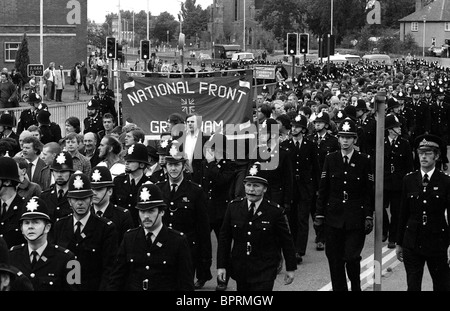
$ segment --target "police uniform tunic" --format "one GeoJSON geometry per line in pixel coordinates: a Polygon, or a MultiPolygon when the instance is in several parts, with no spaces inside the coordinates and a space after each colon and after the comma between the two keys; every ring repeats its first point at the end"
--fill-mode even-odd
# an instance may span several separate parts
{"type": "MultiPolygon", "coordinates": [[[[114,204],[110,203],[105,210],[101,217],[105,218],[112,221],[115,225],[118,233],[118,243],[120,244],[124,235],[129,229],[134,228],[134,223],[130,211],[114,204]]],[[[97,215],[93,206],[91,208],[91,213],[97,215]]]]}
{"type": "Polygon", "coordinates": [[[264,198],[252,218],[248,219],[248,203],[246,199],[241,198],[230,202],[227,209],[218,242],[217,263],[217,268],[226,268],[230,267],[231,271],[227,271],[236,282],[251,283],[261,283],[275,280],[277,273],[277,269],[281,259],[281,253],[286,261],[286,271],[293,271],[297,269],[294,246],[292,238],[286,218],[280,206],[265,199],[264,198]]]}
{"type": "Polygon", "coordinates": [[[46,202],[48,209],[50,218],[53,223],[66,216],[72,213],[72,210],[68,201],[67,196],[67,190],[61,199],[58,198],[58,191],[55,184],[52,184],[49,188],[41,193],[40,198],[46,202]]]}
{"type": "Polygon", "coordinates": [[[97,95],[93,97],[99,102],[99,116],[101,117],[108,113],[112,114],[115,120],[117,121],[117,112],[115,108],[115,103],[114,99],[107,95],[101,96],[97,95]]]}
{"type": "Polygon", "coordinates": [[[32,112],[31,109],[27,109],[23,111],[22,110],[17,127],[17,134],[20,135],[24,130],[28,129],[29,126],[34,125],[39,126],[38,122],[36,118],[37,112],[37,110],[34,111],[36,112],[32,112]]]}
{"type": "Polygon", "coordinates": [[[7,212],[0,217],[0,235],[6,242],[8,247],[10,247],[21,244],[25,242],[25,240],[21,232],[19,225],[19,221],[21,217],[25,210],[26,200],[17,194],[14,199],[9,206],[7,212]]]}
{"type": "Polygon", "coordinates": [[[145,231],[142,227],[132,229],[125,233],[123,241],[121,244],[116,258],[114,270],[109,281],[108,290],[120,291],[124,290],[131,291],[194,291],[194,275],[190,251],[185,235],[172,229],[163,226],[151,246],[146,242],[145,231]]]}
{"type": "Polygon", "coordinates": [[[74,253],[81,266],[81,283],[78,287],[79,290],[90,291],[105,290],[109,277],[114,265],[114,260],[118,247],[116,227],[112,221],[90,215],[88,220],[81,233],[81,240],[76,240],[74,232],[74,220],[72,215],[69,215],[56,222],[54,226],[54,243],[70,250],[74,253]]]}
{"type": "Polygon", "coordinates": [[[95,133],[96,134],[102,130],[104,130],[102,119],[99,113],[96,113],[98,114],[94,117],[88,117],[84,119],[84,129],[83,133],[85,134],[89,132],[95,133]]]}
{"type": "Polygon", "coordinates": [[[10,259],[18,269],[20,269],[31,281],[35,291],[65,291],[76,290],[76,285],[67,283],[69,279],[68,276],[72,267],[69,262],[75,259],[75,255],[67,249],[48,243],[34,267],[31,265],[29,249],[27,244],[18,245],[11,248],[10,253],[10,259]]]}

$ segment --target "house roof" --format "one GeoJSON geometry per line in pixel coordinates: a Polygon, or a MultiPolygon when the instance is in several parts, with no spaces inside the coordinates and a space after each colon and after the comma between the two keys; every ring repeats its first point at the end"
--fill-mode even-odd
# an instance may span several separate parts
{"type": "Polygon", "coordinates": [[[425,17],[426,22],[450,22],[450,1],[446,0],[435,0],[435,1],[424,7],[420,10],[413,13],[399,20],[401,22],[412,22],[423,21],[425,17]]]}

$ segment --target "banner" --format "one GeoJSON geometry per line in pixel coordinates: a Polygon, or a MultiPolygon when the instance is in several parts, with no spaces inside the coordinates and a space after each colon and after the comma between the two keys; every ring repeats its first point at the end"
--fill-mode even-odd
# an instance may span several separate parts
{"type": "Polygon", "coordinates": [[[201,78],[171,78],[155,76],[156,77],[122,76],[122,81],[127,81],[123,84],[122,99],[122,111],[124,120],[129,120],[143,129],[150,139],[158,139],[160,133],[168,131],[169,125],[167,121],[170,114],[179,113],[183,116],[194,113],[202,117],[202,131],[209,136],[213,132],[219,132],[226,128],[226,124],[240,124],[252,119],[252,101],[253,97],[251,83],[253,77],[250,70],[250,75],[228,76],[201,78]]]}

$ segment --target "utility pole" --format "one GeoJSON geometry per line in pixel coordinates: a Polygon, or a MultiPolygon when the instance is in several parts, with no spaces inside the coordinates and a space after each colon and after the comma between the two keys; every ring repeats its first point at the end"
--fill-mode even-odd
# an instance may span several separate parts
{"type": "MultiPolygon", "coordinates": [[[[40,0],[40,62],[43,66],[44,63],[43,56],[44,51],[43,32],[43,0],[40,0]]],[[[43,84],[43,77],[40,77],[39,82],[40,90],[40,94],[41,98],[43,97],[43,93],[44,89],[43,84]]]]}

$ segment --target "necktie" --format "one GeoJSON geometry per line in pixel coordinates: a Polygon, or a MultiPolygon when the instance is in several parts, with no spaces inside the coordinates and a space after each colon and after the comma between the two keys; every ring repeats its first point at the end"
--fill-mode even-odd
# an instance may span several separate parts
{"type": "Polygon", "coordinates": [[[99,210],[99,211],[96,212],[96,214],[98,217],[102,217],[103,213],[103,212],[99,210]]]}
{"type": "Polygon", "coordinates": [[[428,175],[426,174],[425,173],[423,179],[422,183],[425,188],[428,184],[429,182],[429,180],[428,175]]]}
{"type": "Polygon", "coordinates": [[[6,214],[7,203],[6,205],[6,203],[2,203],[1,208],[1,212],[0,216],[2,216],[6,214]]]}
{"type": "Polygon", "coordinates": [[[32,268],[34,267],[37,262],[37,259],[38,255],[37,251],[32,251],[31,253],[32,257],[31,264],[32,268]]]}
{"type": "Polygon", "coordinates": [[[248,218],[249,220],[253,218],[255,210],[255,203],[252,202],[250,205],[250,207],[248,213],[248,218]]]}
{"type": "Polygon", "coordinates": [[[131,187],[134,188],[135,188],[136,184],[134,179],[131,179],[131,187]]]}
{"type": "Polygon", "coordinates": [[[296,148],[299,149],[300,149],[300,144],[298,140],[296,143],[296,148]]]}
{"type": "Polygon", "coordinates": [[[153,234],[154,233],[150,232],[146,234],[146,238],[147,244],[150,248],[151,247],[153,243],[151,238],[153,234]]]}
{"type": "Polygon", "coordinates": [[[58,189],[58,200],[61,200],[64,196],[64,190],[60,189],[59,191],[58,189]]]}
{"type": "Polygon", "coordinates": [[[318,138],[318,142],[317,140],[318,145],[320,145],[322,138],[323,137],[319,135],[318,138]]]}
{"type": "Polygon", "coordinates": [[[27,174],[29,178],[30,182],[32,179],[32,169],[33,163],[30,162],[28,165],[27,174]]]}
{"type": "Polygon", "coordinates": [[[77,221],[76,226],[77,227],[75,231],[75,235],[74,233],[76,239],[79,240],[81,240],[81,222],[79,221],[77,221]]]}
{"type": "Polygon", "coordinates": [[[344,158],[344,164],[347,166],[349,164],[348,160],[348,156],[345,155],[344,158]]]}
{"type": "Polygon", "coordinates": [[[174,197],[176,192],[177,184],[172,184],[171,187],[172,187],[170,195],[172,199],[174,197]]]}

